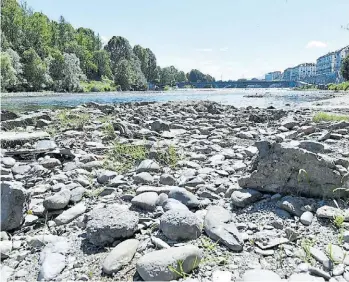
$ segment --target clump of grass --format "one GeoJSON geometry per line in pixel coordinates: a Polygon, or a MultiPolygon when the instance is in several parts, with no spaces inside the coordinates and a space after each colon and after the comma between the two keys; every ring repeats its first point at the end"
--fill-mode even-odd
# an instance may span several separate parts
{"type": "Polygon", "coordinates": [[[316,243],[313,240],[309,239],[303,239],[301,242],[301,246],[303,249],[305,253],[304,262],[309,263],[313,262],[312,261],[312,256],[310,251],[310,247],[311,247],[316,243]]]}
{"type": "Polygon", "coordinates": [[[171,265],[169,266],[168,267],[170,271],[176,274],[181,278],[185,278],[184,279],[188,277],[188,275],[183,269],[183,260],[178,260],[177,262],[177,266],[176,268],[171,265]]]}
{"type": "Polygon", "coordinates": [[[313,122],[317,122],[316,123],[323,121],[349,121],[349,116],[333,114],[322,112],[318,112],[320,113],[316,113],[313,118],[313,122]]]}
{"type": "Polygon", "coordinates": [[[104,190],[104,188],[100,187],[102,188],[93,189],[95,190],[90,190],[85,192],[85,196],[89,198],[95,198],[99,197],[99,196],[104,190]]]}
{"type": "Polygon", "coordinates": [[[333,221],[333,223],[336,228],[341,229],[343,226],[344,220],[345,222],[345,217],[343,215],[339,214],[340,215],[335,215],[333,221]]]}
{"type": "Polygon", "coordinates": [[[110,139],[114,139],[116,136],[116,135],[113,125],[110,123],[105,123],[103,126],[103,132],[109,140],[110,139]]]}
{"type": "Polygon", "coordinates": [[[149,152],[147,148],[143,145],[123,144],[119,142],[115,142],[107,154],[106,159],[104,163],[104,168],[109,169],[123,173],[132,168],[143,160],[146,159],[149,152]]]}
{"type": "Polygon", "coordinates": [[[67,110],[62,110],[57,116],[58,124],[59,122],[60,127],[67,128],[82,129],[85,124],[90,120],[90,114],[86,113],[82,113],[76,114],[72,113],[67,110]]]}
{"type": "Polygon", "coordinates": [[[203,248],[204,248],[211,251],[215,250],[218,243],[218,240],[217,242],[213,242],[212,240],[204,238],[201,239],[201,240],[203,248]]]}
{"type": "Polygon", "coordinates": [[[167,149],[164,152],[160,152],[158,153],[158,157],[160,162],[169,166],[174,169],[177,165],[179,160],[180,160],[180,156],[175,146],[171,145],[169,145],[167,149]]]}

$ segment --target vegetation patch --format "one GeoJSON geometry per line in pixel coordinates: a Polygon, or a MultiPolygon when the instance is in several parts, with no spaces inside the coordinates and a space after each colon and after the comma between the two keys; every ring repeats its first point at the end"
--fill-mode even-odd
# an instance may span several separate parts
{"type": "Polygon", "coordinates": [[[105,168],[123,173],[131,169],[138,164],[143,160],[147,158],[149,151],[144,145],[125,144],[119,142],[115,142],[107,154],[104,164],[105,168]]]}
{"type": "Polygon", "coordinates": [[[100,81],[94,81],[96,80],[87,81],[81,81],[80,84],[83,90],[83,92],[99,92],[112,91],[116,91],[119,87],[115,85],[114,81],[106,78],[104,78],[100,81]]]}
{"type": "Polygon", "coordinates": [[[333,114],[329,113],[321,112],[317,113],[316,113],[313,118],[313,122],[331,121],[347,121],[349,120],[349,116],[333,114]]]}
{"type": "Polygon", "coordinates": [[[328,88],[329,90],[342,91],[340,90],[345,91],[349,91],[349,81],[344,82],[339,84],[329,84],[328,88]]]}

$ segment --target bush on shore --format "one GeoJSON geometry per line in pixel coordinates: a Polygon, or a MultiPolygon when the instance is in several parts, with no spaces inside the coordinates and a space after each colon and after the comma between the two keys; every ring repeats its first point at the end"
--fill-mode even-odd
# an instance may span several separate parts
{"type": "Polygon", "coordinates": [[[340,91],[340,90],[349,91],[349,81],[344,82],[339,84],[330,84],[328,87],[329,90],[333,90],[340,91]]]}
{"type": "Polygon", "coordinates": [[[112,91],[116,91],[120,88],[116,86],[113,81],[105,78],[103,78],[102,81],[93,81],[95,80],[87,81],[81,81],[80,84],[82,86],[83,90],[83,92],[99,92],[112,91]]]}

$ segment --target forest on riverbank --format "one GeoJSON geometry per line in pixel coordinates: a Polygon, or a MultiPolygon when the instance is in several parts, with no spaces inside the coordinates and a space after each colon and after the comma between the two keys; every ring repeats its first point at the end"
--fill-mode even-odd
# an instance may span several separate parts
{"type": "Polygon", "coordinates": [[[178,70],[173,66],[161,68],[157,63],[156,57],[152,50],[139,45],[131,46],[127,39],[119,36],[113,36],[104,47],[99,33],[83,27],[75,28],[62,16],[56,21],[50,19],[44,14],[40,12],[35,12],[24,2],[20,4],[15,0],[2,0],[1,5],[1,91],[15,92],[20,91],[47,91],[68,92],[128,90],[147,90],[150,84],[162,87],[168,87],[173,86],[178,82],[188,81],[193,82],[212,82],[215,78],[194,68],[188,73],[178,70]]]}

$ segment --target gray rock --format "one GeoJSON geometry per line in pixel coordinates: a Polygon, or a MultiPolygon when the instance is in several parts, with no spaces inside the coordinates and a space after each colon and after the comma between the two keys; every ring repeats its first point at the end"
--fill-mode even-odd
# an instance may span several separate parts
{"type": "Polygon", "coordinates": [[[137,173],[144,172],[156,172],[160,171],[160,167],[154,160],[146,159],[147,160],[143,160],[139,165],[136,170],[137,173]]]}
{"type": "Polygon", "coordinates": [[[45,139],[50,137],[48,133],[44,132],[9,132],[11,131],[6,132],[2,131],[2,135],[0,141],[3,146],[3,147],[12,146],[19,144],[23,144],[29,142],[41,139],[45,139]]]}
{"type": "Polygon", "coordinates": [[[1,164],[2,164],[7,168],[11,168],[15,165],[16,161],[16,160],[11,157],[4,157],[0,159],[1,164]]]}
{"type": "Polygon", "coordinates": [[[57,148],[57,146],[55,142],[51,140],[39,140],[35,145],[35,149],[41,151],[41,150],[43,151],[48,150],[52,150],[56,148],[57,148]]]}
{"type": "Polygon", "coordinates": [[[312,213],[308,211],[307,211],[303,213],[300,218],[301,223],[307,226],[311,225],[313,218],[313,213],[312,213]]]}
{"type": "Polygon", "coordinates": [[[152,236],[151,237],[151,241],[157,248],[162,249],[168,249],[171,247],[168,244],[159,238],[152,236]]]}
{"type": "Polygon", "coordinates": [[[160,177],[160,184],[172,186],[176,185],[176,181],[174,177],[172,175],[168,174],[162,174],[160,177]]]}
{"type": "Polygon", "coordinates": [[[131,201],[132,205],[139,208],[150,211],[154,211],[156,207],[158,199],[158,194],[154,192],[145,192],[134,197],[131,201]]]}
{"type": "Polygon", "coordinates": [[[282,280],[279,275],[274,272],[270,270],[255,269],[253,270],[248,270],[242,275],[241,282],[257,282],[255,281],[262,282],[282,282],[282,280]]]}
{"type": "Polygon", "coordinates": [[[58,166],[61,166],[61,162],[58,159],[54,158],[44,158],[43,160],[38,163],[44,167],[44,168],[48,169],[52,169],[58,166]]]}
{"type": "Polygon", "coordinates": [[[130,211],[127,206],[118,205],[117,203],[112,205],[108,205],[105,207],[97,207],[92,210],[88,216],[87,224],[86,227],[87,237],[90,242],[98,246],[103,246],[109,244],[111,244],[114,240],[119,239],[131,237],[137,230],[138,224],[139,219],[137,213],[130,211]]]}
{"type": "Polygon", "coordinates": [[[171,123],[160,120],[157,120],[152,123],[151,124],[151,129],[152,131],[161,132],[166,131],[170,131],[170,124],[171,123]]]}
{"type": "Polygon", "coordinates": [[[185,205],[190,208],[195,208],[199,206],[200,204],[200,202],[196,196],[192,193],[188,191],[184,188],[178,188],[174,189],[171,189],[168,195],[169,197],[175,199],[179,201],[185,205]]]}
{"type": "Polygon", "coordinates": [[[314,141],[301,141],[298,146],[298,147],[309,151],[315,153],[321,153],[323,152],[325,147],[322,143],[314,141]]]}
{"type": "Polygon", "coordinates": [[[103,263],[102,268],[104,273],[109,274],[115,273],[119,271],[123,266],[128,264],[131,261],[137,250],[138,244],[139,246],[139,241],[135,239],[129,239],[120,243],[108,254],[103,263]]]}
{"type": "Polygon", "coordinates": [[[223,271],[217,270],[213,272],[212,277],[212,282],[231,282],[232,277],[232,273],[229,271],[223,271]]]}
{"type": "Polygon", "coordinates": [[[259,192],[255,190],[251,189],[244,189],[240,190],[237,190],[232,193],[231,198],[231,203],[236,206],[240,207],[244,207],[257,201],[262,198],[262,194],[259,192]]]}
{"type": "Polygon", "coordinates": [[[315,276],[319,276],[325,278],[325,280],[329,280],[331,277],[332,276],[328,273],[318,268],[310,266],[309,269],[309,273],[315,275],[315,276]]]}
{"type": "Polygon", "coordinates": [[[59,253],[48,251],[45,252],[43,251],[40,258],[40,265],[41,263],[38,279],[40,281],[44,281],[51,280],[60,274],[65,267],[66,263],[66,260],[65,255],[59,253]]]}
{"type": "Polygon", "coordinates": [[[212,206],[208,208],[208,210],[204,222],[204,229],[206,233],[210,238],[216,242],[222,243],[232,250],[235,251],[241,251],[243,248],[243,239],[241,235],[232,221],[232,214],[227,210],[222,207],[218,206],[212,206]]]}
{"type": "Polygon", "coordinates": [[[179,241],[184,240],[189,240],[198,238],[201,234],[201,222],[197,216],[193,213],[188,210],[182,210],[170,210],[163,214],[160,219],[160,229],[166,237],[170,239],[179,241]]]}
{"type": "Polygon", "coordinates": [[[286,143],[271,143],[267,141],[255,142],[259,150],[259,155],[254,161],[252,165],[255,169],[250,176],[241,178],[238,180],[241,187],[246,188],[251,188],[262,191],[305,194],[305,196],[322,197],[324,196],[329,197],[338,196],[344,194],[343,190],[339,191],[334,191],[333,187],[340,187],[349,188],[349,174],[343,177],[336,171],[335,160],[323,155],[321,156],[300,148],[291,145],[286,143]]]}
{"type": "Polygon", "coordinates": [[[6,182],[1,182],[1,214],[0,218],[1,222],[1,231],[6,231],[14,229],[19,227],[23,221],[23,215],[25,204],[28,194],[26,190],[22,186],[21,182],[8,182],[4,181],[6,182]]]}
{"type": "Polygon", "coordinates": [[[296,274],[293,274],[289,277],[288,282],[319,282],[324,281],[323,278],[315,277],[309,274],[305,273],[300,273],[296,274]]]}
{"type": "Polygon", "coordinates": [[[326,255],[325,253],[318,249],[314,247],[309,247],[310,254],[318,261],[323,264],[324,267],[328,269],[330,268],[332,264],[330,260],[326,255]]]}
{"type": "Polygon", "coordinates": [[[166,200],[165,200],[162,206],[164,211],[175,210],[189,210],[187,206],[183,204],[179,201],[175,199],[170,198],[166,200]]]}
{"type": "Polygon", "coordinates": [[[133,179],[136,184],[149,184],[153,182],[154,180],[154,178],[147,172],[142,172],[137,174],[136,174],[133,179]]]}
{"type": "Polygon", "coordinates": [[[72,188],[71,193],[70,202],[75,203],[80,202],[86,191],[86,189],[82,187],[77,187],[73,189],[72,188]]]}
{"type": "Polygon", "coordinates": [[[69,223],[82,214],[86,211],[86,207],[84,203],[79,203],[60,214],[59,216],[54,219],[56,220],[54,220],[57,225],[61,225],[69,223]]]}
{"type": "Polygon", "coordinates": [[[159,197],[158,197],[156,205],[158,206],[162,206],[164,203],[164,202],[168,200],[168,195],[164,193],[160,193],[159,197]]]}
{"type": "Polygon", "coordinates": [[[12,241],[8,240],[4,240],[6,241],[0,241],[0,251],[1,259],[3,259],[8,258],[12,250],[12,241]]]}
{"type": "Polygon", "coordinates": [[[71,194],[70,190],[65,189],[58,192],[53,195],[46,198],[45,198],[43,203],[44,207],[48,210],[57,210],[65,208],[68,204],[70,200],[71,194]]]}
{"type": "Polygon", "coordinates": [[[16,165],[12,167],[12,170],[13,174],[25,175],[26,174],[30,171],[31,167],[30,165],[16,165]]]}
{"type": "Polygon", "coordinates": [[[339,215],[344,216],[344,220],[347,221],[349,221],[349,209],[343,210],[334,207],[328,206],[323,206],[319,208],[318,208],[316,212],[317,217],[322,218],[332,219],[337,216],[339,215]]]}
{"type": "MultiPolygon", "coordinates": [[[[5,282],[10,281],[10,278],[14,272],[14,269],[6,265],[1,264],[0,268],[1,268],[0,274],[1,280],[1,282],[5,282]]],[[[13,281],[12,278],[11,281],[13,281]]]]}
{"type": "Polygon", "coordinates": [[[137,261],[136,268],[138,273],[144,281],[169,281],[178,279],[181,276],[178,274],[181,270],[186,273],[189,273],[198,266],[201,260],[202,256],[201,252],[196,246],[190,245],[180,247],[167,249],[151,252],[146,254],[137,261]]]}
{"type": "Polygon", "coordinates": [[[100,172],[97,178],[97,180],[100,184],[104,184],[108,182],[117,176],[117,173],[113,171],[105,170],[101,172],[100,172]]]}
{"type": "Polygon", "coordinates": [[[278,202],[278,206],[283,209],[290,213],[299,217],[301,216],[303,212],[302,209],[301,209],[304,203],[303,202],[300,198],[291,196],[285,196],[278,202]]]}

